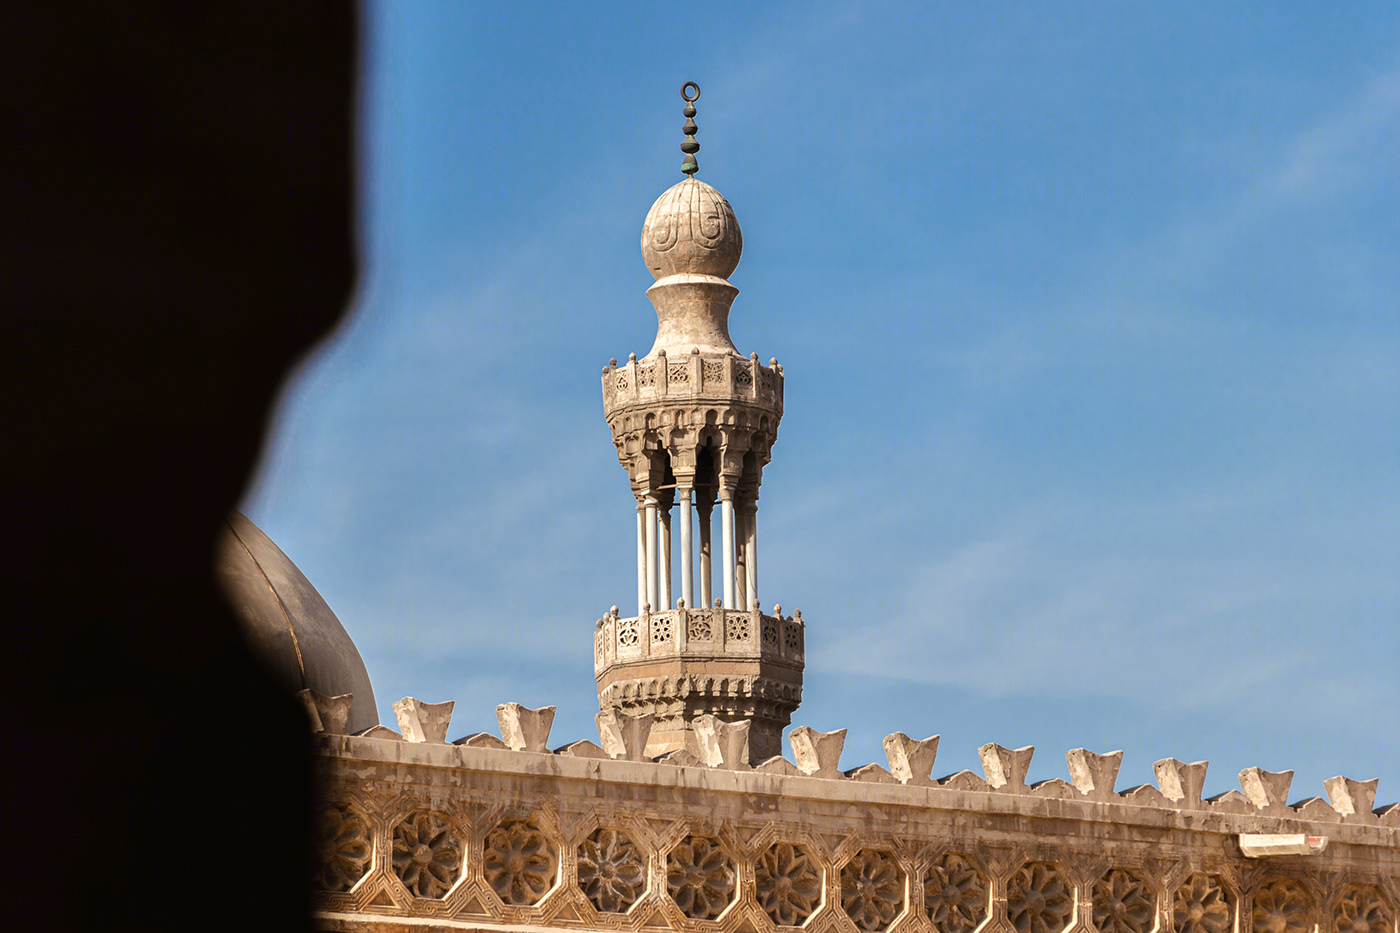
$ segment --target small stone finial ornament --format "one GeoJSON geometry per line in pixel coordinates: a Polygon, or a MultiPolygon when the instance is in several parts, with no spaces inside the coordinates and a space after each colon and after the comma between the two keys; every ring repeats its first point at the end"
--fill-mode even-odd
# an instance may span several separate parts
{"type": "Polygon", "coordinates": [[[687,102],[682,112],[686,119],[683,129],[686,137],[680,148],[685,154],[681,170],[686,176],[692,176],[698,172],[698,163],[694,154],[699,151],[700,145],[694,138],[698,128],[693,119],[697,113],[694,103],[700,97],[700,90],[696,82],[686,82],[681,88],[681,96],[687,102]]]}

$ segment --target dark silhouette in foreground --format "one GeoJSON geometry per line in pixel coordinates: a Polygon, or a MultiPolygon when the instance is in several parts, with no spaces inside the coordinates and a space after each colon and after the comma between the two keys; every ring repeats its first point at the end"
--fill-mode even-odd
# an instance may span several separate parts
{"type": "Polygon", "coordinates": [[[16,197],[7,230],[7,442],[20,473],[9,486],[9,577],[3,618],[12,860],[6,920],[15,928],[309,928],[308,876],[312,780],[305,715],[255,664],[210,578],[210,551],[227,512],[237,503],[260,449],[270,404],[294,361],[334,326],[344,309],[354,280],[352,163],[357,21],[350,3],[245,3],[117,4],[30,14],[7,31],[8,150],[19,160],[8,181],[16,197]]]}

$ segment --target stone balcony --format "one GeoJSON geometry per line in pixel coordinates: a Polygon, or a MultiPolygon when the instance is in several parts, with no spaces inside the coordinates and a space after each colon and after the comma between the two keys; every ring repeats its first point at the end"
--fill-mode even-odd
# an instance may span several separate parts
{"type": "Polygon", "coordinates": [[[601,708],[629,715],[650,714],[657,717],[650,747],[652,755],[683,747],[694,751],[691,730],[697,717],[711,714],[727,721],[748,720],[752,725],[754,755],[765,758],[778,753],[782,733],[801,700],[801,677],[805,662],[805,625],[798,611],[791,617],[764,614],[759,610],[677,609],[620,619],[615,610],[597,622],[595,630],[595,668],[601,708]]]}
{"type": "Polygon", "coordinates": [[[805,626],[798,611],[793,617],[767,615],[756,609],[747,611],[714,608],[710,609],[677,609],[625,618],[610,614],[597,622],[595,628],[595,675],[599,677],[614,667],[670,659],[702,660],[707,659],[761,660],[799,669],[804,666],[805,626]]]}
{"type": "Polygon", "coordinates": [[[694,352],[682,358],[668,357],[661,351],[655,359],[638,361],[634,356],[620,367],[613,360],[603,371],[604,414],[611,419],[614,412],[636,407],[650,407],[662,400],[688,401],[692,400],[743,401],[780,415],[782,411],[784,377],[781,365],[771,360],[769,366],[761,365],[755,353],[748,359],[730,355],[708,355],[694,352]]]}

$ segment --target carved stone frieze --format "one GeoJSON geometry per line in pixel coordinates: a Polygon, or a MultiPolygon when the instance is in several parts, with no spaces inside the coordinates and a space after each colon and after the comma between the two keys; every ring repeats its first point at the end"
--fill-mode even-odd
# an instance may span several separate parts
{"type": "Polygon", "coordinates": [[[1272,879],[1254,893],[1250,928],[1253,933],[1307,933],[1315,926],[1313,900],[1300,884],[1290,879],[1272,879]]]}
{"type": "Polygon", "coordinates": [[[718,917],[734,899],[736,892],[736,874],[734,865],[717,840],[711,837],[692,835],[685,838],[667,853],[667,885],[669,894],[684,915],[690,918],[706,920],[718,917]]]}
{"type": "Polygon", "coordinates": [[[926,912],[937,933],[968,933],[982,923],[988,911],[989,889],[987,877],[971,857],[960,853],[946,853],[930,864],[924,879],[924,903],[926,912]]]}
{"type": "Polygon", "coordinates": [[[323,891],[338,892],[350,890],[367,872],[371,858],[371,842],[367,822],[355,810],[344,804],[333,804],[322,807],[317,818],[318,862],[315,878],[318,885],[323,891]]]}
{"type": "Polygon", "coordinates": [[[820,906],[822,890],[822,872],[820,863],[802,846],[779,842],[772,845],[759,856],[754,865],[755,893],[759,905],[777,926],[799,926],[820,906]]]}
{"type": "Polygon", "coordinates": [[[1337,933],[1388,933],[1396,928],[1394,911],[1379,890],[1371,885],[1353,884],[1346,887],[1336,901],[1333,911],[1333,920],[1337,933]]]}
{"type": "Polygon", "coordinates": [[[1101,933],[1148,933],[1154,925],[1156,910],[1156,893],[1141,876],[1131,870],[1114,868],[1106,873],[1094,883],[1092,891],[1092,914],[1094,927],[1101,933]]]}
{"type": "Polygon", "coordinates": [[[441,898],[459,878],[463,862],[463,847],[448,819],[440,814],[425,810],[412,813],[394,827],[392,835],[391,863],[393,872],[413,896],[424,898],[441,898]]]}
{"type": "MultiPolygon", "coordinates": [[[[713,722],[717,766],[684,751],[654,763],[643,753],[649,722],[600,713],[599,745],[572,742],[563,752],[510,750],[504,742],[451,744],[341,735],[315,737],[330,804],[317,813],[321,858],[316,883],[321,910],[344,930],[370,930],[376,923],[488,914],[523,929],[584,927],[641,933],[667,926],[677,933],[736,933],[798,927],[818,933],[923,929],[931,933],[1155,933],[1225,933],[1395,933],[1395,878],[1400,876],[1400,833],[1376,819],[1277,817],[1280,827],[1329,837],[1329,846],[1303,859],[1247,859],[1230,837],[1258,826],[1257,810],[1236,815],[1193,804],[1194,779],[1178,807],[1164,794],[1151,804],[1090,800],[1074,787],[1065,799],[1008,790],[1022,774],[1016,756],[999,771],[1007,781],[994,791],[982,780],[915,783],[932,763],[934,742],[895,738],[893,746],[909,784],[852,781],[840,769],[835,748],[820,749],[821,734],[801,729],[813,755],[801,755],[810,776],[785,757],[740,770],[743,742],[724,743],[731,723],[713,722]],[[900,853],[919,852],[916,878],[900,853]],[[470,847],[468,823],[481,834],[470,847]]],[[[537,746],[545,734],[524,718],[518,745],[537,746]]]]}
{"type": "Polygon", "coordinates": [[[558,859],[555,846],[544,832],[532,822],[524,820],[512,820],[503,823],[491,831],[485,839],[482,864],[485,880],[503,903],[510,905],[532,905],[538,903],[555,884],[558,873],[558,859]]]}
{"type": "Polygon", "coordinates": [[[1074,912],[1074,890],[1055,865],[1045,862],[1033,862],[1025,865],[1012,876],[1007,885],[1007,917],[1019,933],[1059,933],[1069,925],[1074,912]]]}
{"type": "Polygon", "coordinates": [[[1219,876],[1199,872],[1191,875],[1177,888],[1173,901],[1173,924],[1175,933],[1229,933],[1233,928],[1234,905],[1219,876]]]}
{"type": "Polygon", "coordinates": [[[626,832],[609,828],[598,828],[578,847],[576,858],[578,887],[600,913],[624,913],[641,897],[646,885],[646,860],[626,832]]]}
{"type": "Polygon", "coordinates": [[[904,909],[906,879],[902,869],[892,853],[877,849],[861,849],[843,866],[841,874],[841,902],[843,910],[853,923],[862,930],[876,931],[886,929],[904,909]]]}

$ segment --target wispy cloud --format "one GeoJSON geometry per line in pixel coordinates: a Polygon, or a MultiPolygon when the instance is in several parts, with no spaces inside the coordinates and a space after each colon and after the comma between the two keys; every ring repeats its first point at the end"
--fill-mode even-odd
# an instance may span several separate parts
{"type": "Polygon", "coordinates": [[[1281,166],[1261,183],[1263,188],[1281,197],[1291,198],[1324,191],[1344,190],[1384,173],[1393,180],[1400,148],[1400,66],[1372,79],[1361,92],[1293,141],[1286,151],[1281,166]]]}
{"type": "Polygon", "coordinates": [[[1327,623],[1316,615],[1331,594],[1356,583],[1349,570],[1352,554],[1317,551],[1316,567],[1300,566],[1295,554],[1249,541],[1268,532],[1285,501],[1283,487],[1236,496],[1224,495],[1141,503],[1077,502],[1028,510],[1000,532],[912,561],[903,578],[903,598],[890,617],[875,617],[844,626],[841,637],[822,644],[811,661],[819,669],[896,678],[918,683],[959,687],[990,697],[1039,692],[1062,696],[1106,696],[1140,701],[1148,690],[1155,705],[1187,711],[1209,709],[1307,682],[1312,690],[1363,699],[1376,683],[1356,689],[1355,672],[1334,664],[1383,635],[1383,620],[1372,619],[1370,628],[1337,633],[1337,656],[1277,636],[1327,623]],[[1216,545],[1202,538],[1225,525],[1256,529],[1216,545]]]}

